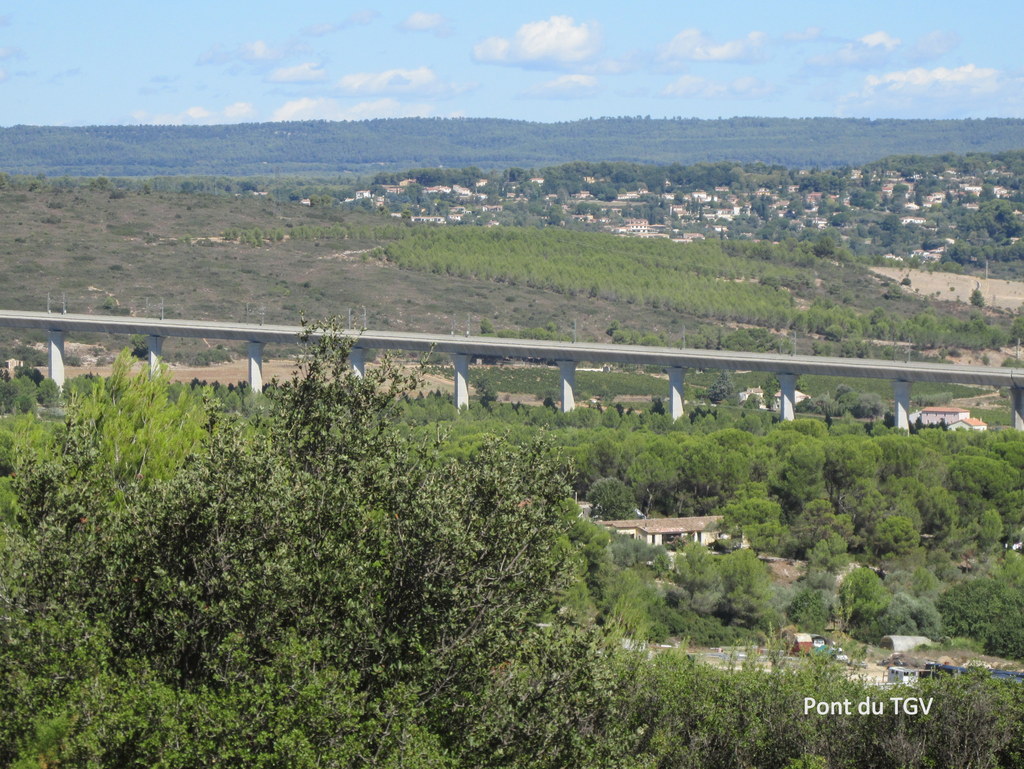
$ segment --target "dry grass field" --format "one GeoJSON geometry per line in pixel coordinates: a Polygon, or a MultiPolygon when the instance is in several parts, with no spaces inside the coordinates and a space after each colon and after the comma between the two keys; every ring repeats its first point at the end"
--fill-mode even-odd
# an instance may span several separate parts
{"type": "Polygon", "coordinates": [[[909,289],[918,294],[940,300],[969,303],[972,292],[976,289],[981,289],[986,305],[1011,311],[1018,311],[1024,303],[1024,282],[987,278],[978,278],[972,276],[905,268],[887,267],[872,267],[872,272],[897,281],[909,278],[911,282],[909,289]]]}

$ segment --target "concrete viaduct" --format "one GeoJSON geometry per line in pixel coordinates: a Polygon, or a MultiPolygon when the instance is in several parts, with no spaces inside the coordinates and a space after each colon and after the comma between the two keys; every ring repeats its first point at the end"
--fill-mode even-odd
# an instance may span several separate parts
{"type": "MultiPolygon", "coordinates": [[[[662,366],[668,373],[669,414],[675,419],[683,415],[683,381],[686,368],[766,372],[777,376],[781,392],[779,415],[782,420],[793,420],[795,412],[796,377],[806,374],[882,379],[893,382],[895,426],[909,429],[910,388],[914,382],[956,383],[1010,388],[1014,429],[1024,429],[1024,369],[859,359],[586,343],[577,343],[350,329],[342,332],[356,341],[349,359],[356,375],[364,375],[366,349],[450,353],[454,364],[454,400],[457,407],[468,405],[468,370],[473,356],[555,360],[561,373],[562,412],[574,409],[575,366],[582,362],[662,366]]],[[[0,310],[0,327],[45,330],[49,338],[49,375],[61,387],[64,382],[64,340],[70,332],[147,335],[151,367],[156,367],[166,337],[212,338],[248,342],[249,383],[256,392],[262,389],[262,352],[266,343],[295,343],[303,329],[299,326],[265,325],[193,320],[172,320],[0,310]]]]}

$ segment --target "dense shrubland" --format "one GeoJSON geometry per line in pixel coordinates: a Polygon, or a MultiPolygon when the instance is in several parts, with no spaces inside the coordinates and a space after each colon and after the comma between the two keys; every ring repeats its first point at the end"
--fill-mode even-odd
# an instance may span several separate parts
{"type": "MultiPolygon", "coordinates": [[[[1017,432],[967,433],[928,428],[909,436],[876,423],[836,420],[831,427],[815,419],[776,424],[772,414],[750,409],[698,409],[675,425],[663,414],[618,408],[578,410],[569,414],[509,404],[474,405],[456,420],[449,400],[436,396],[407,402],[405,419],[418,431],[442,421],[449,431],[448,452],[467,460],[486,434],[498,432],[523,442],[541,428],[575,467],[574,489],[581,500],[597,491],[616,501],[611,518],[628,517],[633,507],[649,515],[722,515],[724,530],[746,537],[757,552],[806,561],[806,577],[794,587],[769,589],[768,572],[751,569],[753,607],[743,616],[730,609],[718,568],[738,554],[712,558],[701,599],[694,603],[689,566],[691,553],[678,552],[672,564],[658,561],[659,547],[626,563],[609,549],[609,564],[629,567],[642,579],[632,587],[652,638],[680,635],[707,643],[720,642],[740,630],[766,630],[813,615],[817,626],[835,625],[870,643],[889,633],[974,637],[990,652],[1024,659],[1024,628],[1015,609],[1017,588],[999,588],[982,610],[990,619],[981,625],[965,619],[955,592],[974,584],[1015,584],[1009,577],[1024,567],[1024,559],[1008,548],[1024,539],[1024,436],[1017,432]],[[854,562],[870,566],[880,594],[849,615],[850,606],[863,604],[858,592],[843,596],[838,578],[854,562]]],[[[607,566],[590,566],[586,590],[576,592],[577,610],[602,617],[613,610],[605,595],[623,574],[607,566]]]]}
{"type": "Polygon", "coordinates": [[[773,424],[769,414],[707,410],[674,427],[660,414],[477,405],[437,433],[452,407],[439,398],[401,399],[412,381],[386,363],[359,381],[350,375],[343,346],[328,336],[300,378],[268,391],[263,406],[245,421],[216,406],[213,392],[170,389],[164,379],[128,375],[125,358],[108,381],[93,380],[70,400],[66,422],[49,430],[25,416],[0,434],[0,513],[0,762],[10,765],[173,765],[457,767],[1016,766],[1020,759],[1024,703],[1021,687],[974,676],[929,682],[912,693],[935,701],[930,716],[850,717],[843,721],[804,714],[804,698],[861,701],[878,690],[845,679],[832,664],[718,671],[671,651],[649,662],[619,642],[676,635],[711,644],[764,643],[784,621],[813,630],[834,622],[867,641],[880,632],[972,633],[990,650],[1020,655],[1022,559],[1000,547],[1019,535],[1024,444],[1017,434],[965,435],[935,431],[909,436],[848,422],[773,424]],[[611,535],[576,516],[570,494],[619,483],[648,512],[720,513],[762,551],[806,556],[808,574],[792,587],[778,588],[751,549],[718,554],[691,545],[671,553],[611,535]],[[835,582],[851,556],[866,565],[835,582]]]}

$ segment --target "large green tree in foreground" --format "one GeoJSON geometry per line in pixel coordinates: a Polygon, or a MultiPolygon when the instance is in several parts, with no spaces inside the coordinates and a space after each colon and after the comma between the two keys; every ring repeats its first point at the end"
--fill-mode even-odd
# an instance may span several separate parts
{"type": "Polygon", "coordinates": [[[493,441],[462,466],[442,458],[435,445],[414,444],[399,437],[389,418],[399,392],[412,383],[387,363],[360,380],[347,371],[347,345],[329,333],[316,342],[302,375],[274,391],[269,415],[249,425],[224,417],[198,401],[166,399],[166,381],[129,376],[126,358],[110,381],[76,403],[52,452],[24,460],[15,479],[21,508],[6,537],[0,601],[0,766],[19,761],[108,766],[199,766],[212,758],[231,766],[448,766],[515,765],[526,757],[536,767],[600,763],[615,746],[602,737],[615,666],[594,667],[596,636],[544,618],[571,576],[565,479],[541,447],[514,448],[493,441]]]}

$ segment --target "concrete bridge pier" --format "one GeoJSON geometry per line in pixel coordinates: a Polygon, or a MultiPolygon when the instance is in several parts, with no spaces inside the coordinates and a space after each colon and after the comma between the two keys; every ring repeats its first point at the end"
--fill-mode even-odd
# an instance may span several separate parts
{"type": "Polygon", "coordinates": [[[673,421],[677,420],[683,416],[684,396],[683,386],[684,374],[684,369],[680,367],[668,367],[667,371],[669,378],[669,412],[673,421]]]}
{"type": "Polygon", "coordinates": [[[910,396],[910,383],[905,381],[893,381],[894,401],[894,426],[898,429],[909,431],[910,427],[909,418],[910,396]]]}
{"type": "Polygon", "coordinates": [[[59,388],[63,388],[65,381],[64,356],[64,347],[65,335],[64,331],[58,330],[50,330],[48,333],[48,365],[49,375],[59,388]]]}
{"type": "Polygon", "coordinates": [[[454,378],[454,403],[457,409],[467,408],[469,404],[468,386],[469,368],[469,362],[470,358],[469,354],[459,353],[453,353],[452,356],[455,371],[454,378]]]}
{"type": "Polygon", "coordinates": [[[150,376],[152,379],[157,373],[160,359],[162,356],[162,346],[165,338],[157,335],[149,335],[147,344],[148,350],[148,357],[150,376]]]}
{"type": "Polygon", "coordinates": [[[567,413],[573,410],[575,406],[574,394],[576,361],[558,361],[561,378],[561,413],[567,413]]]}
{"type": "Polygon", "coordinates": [[[1017,430],[1024,430],[1024,388],[1012,387],[1010,389],[1012,408],[1012,427],[1017,430]]]}
{"type": "Polygon", "coordinates": [[[364,348],[356,347],[352,347],[349,352],[349,362],[353,373],[359,378],[364,378],[365,374],[365,352],[364,348]]]}
{"type": "Polygon", "coordinates": [[[248,344],[248,378],[251,390],[254,392],[262,392],[263,385],[262,362],[262,352],[264,347],[264,343],[257,341],[250,341],[248,344]]]}
{"type": "Polygon", "coordinates": [[[796,375],[779,373],[777,377],[780,389],[779,414],[779,419],[783,421],[791,421],[795,419],[795,407],[796,375]]]}

